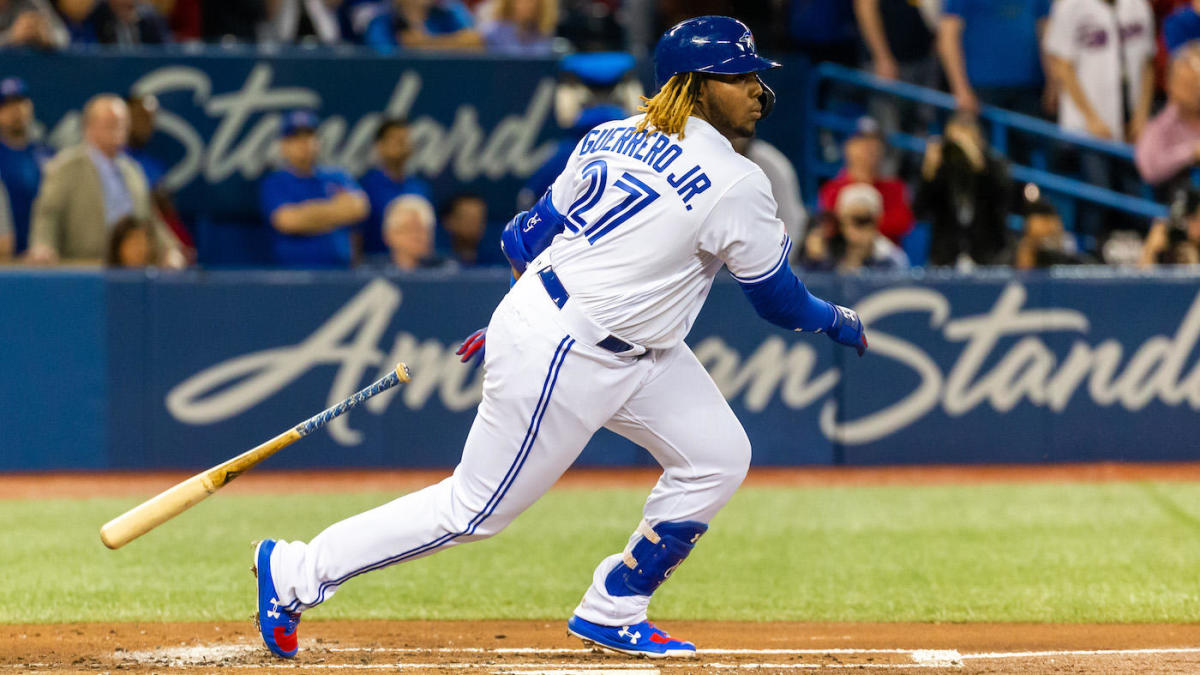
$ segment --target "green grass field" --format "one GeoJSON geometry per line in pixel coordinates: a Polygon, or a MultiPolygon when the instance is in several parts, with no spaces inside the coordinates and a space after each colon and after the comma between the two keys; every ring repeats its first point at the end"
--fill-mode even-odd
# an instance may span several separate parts
{"type": "MultiPolygon", "coordinates": [[[[693,555],[656,596],[651,615],[661,619],[876,621],[1200,622],[1200,483],[1109,483],[930,487],[744,488],[720,515],[693,555]]],[[[264,536],[308,539],[329,523],[395,496],[366,494],[248,497],[219,495],[118,551],[107,551],[98,540],[98,526],[140,500],[134,499],[0,501],[0,623],[160,620],[243,620],[253,612],[250,540],[264,536]]],[[[640,515],[642,489],[554,490],[500,536],[360,577],[305,618],[565,619],[573,608],[600,558],[621,548],[640,515]]]]}

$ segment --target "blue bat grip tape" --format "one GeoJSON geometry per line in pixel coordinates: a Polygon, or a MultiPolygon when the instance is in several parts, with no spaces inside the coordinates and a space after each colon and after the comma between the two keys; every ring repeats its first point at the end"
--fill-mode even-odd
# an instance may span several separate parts
{"type": "Polygon", "coordinates": [[[393,371],[368,387],[356,393],[350,397],[303,422],[294,428],[302,437],[321,428],[330,421],[375,395],[392,387],[400,382],[397,373],[393,371]]]}

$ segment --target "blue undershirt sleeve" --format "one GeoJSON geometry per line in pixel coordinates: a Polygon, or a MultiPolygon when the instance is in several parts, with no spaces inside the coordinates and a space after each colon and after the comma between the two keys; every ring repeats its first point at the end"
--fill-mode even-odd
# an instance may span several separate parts
{"type": "Polygon", "coordinates": [[[832,327],[836,318],[836,311],[832,304],[811,294],[786,263],[768,278],[752,283],[739,282],[745,294],[756,311],[761,317],[774,324],[790,330],[813,332],[824,332],[832,327]]]}

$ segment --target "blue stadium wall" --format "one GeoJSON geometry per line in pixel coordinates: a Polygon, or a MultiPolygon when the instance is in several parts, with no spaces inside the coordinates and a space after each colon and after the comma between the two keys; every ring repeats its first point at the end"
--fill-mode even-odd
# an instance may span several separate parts
{"type": "MultiPolygon", "coordinates": [[[[272,468],[450,466],[456,461],[479,398],[481,372],[459,364],[453,352],[463,336],[484,323],[507,288],[502,272],[408,276],[337,273],[237,271],[166,274],[9,270],[0,272],[0,470],[195,468],[208,466],[260,442],[369,383],[401,359],[412,366],[414,382],[384,394],[269,461],[272,468]]],[[[768,465],[1200,459],[1200,367],[1195,343],[1200,336],[1200,277],[1180,275],[1140,276],[1078,271],[1070,276],[1016,275],[809,276],[814,292],[856,306],[870,326],[871,351],[863,359],[817,335],[799,335],[773,328],[756,317],[733,282],[720,279],[688,340],[750,433],[756,463],[768,465]]],[[[652,462],[643,451],[604,431],[584,452],[581,464],[636,465],[652,462]]]]}

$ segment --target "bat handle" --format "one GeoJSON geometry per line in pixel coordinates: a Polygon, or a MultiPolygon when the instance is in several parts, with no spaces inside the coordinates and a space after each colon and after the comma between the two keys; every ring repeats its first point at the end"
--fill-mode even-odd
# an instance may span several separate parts
{"type": "Polygon", "coordinates": [[[300,436],[304,436],[323,427],[332,420],[370,398],[400,383],[410,381],[410,372],[404,363],[398,363],[396,367],[387,375],[339,403],[313,416],[295,427],[300,436]]]}

